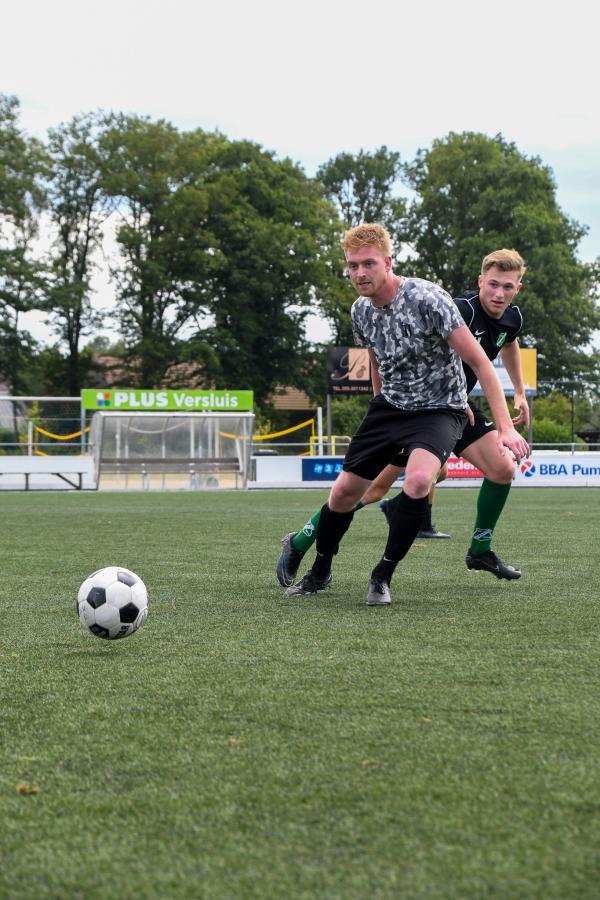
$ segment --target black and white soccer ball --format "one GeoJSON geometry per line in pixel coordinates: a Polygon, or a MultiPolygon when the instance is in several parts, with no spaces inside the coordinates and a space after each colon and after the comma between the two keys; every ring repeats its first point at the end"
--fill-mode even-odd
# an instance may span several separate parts
{"type": "Polygon", "coordinates": [[[122,567],[110,566],[94,572],[86,578],[79,589],[77,601],[77,612],[82,626],[97,637],[112,640],[127,637],[139,629],[144,623],[148,615],[148,598],[146,586],[140,577],[131,571],[122,567]]]}

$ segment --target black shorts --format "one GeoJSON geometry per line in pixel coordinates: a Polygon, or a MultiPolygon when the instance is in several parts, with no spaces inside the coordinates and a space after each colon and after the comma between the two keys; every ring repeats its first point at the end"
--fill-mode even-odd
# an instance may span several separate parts
{"type": "Polygon", "coordinates": [[[475,421],[472,426],[468,422],[463,432],[462,436],[454,447],[454,452],[456,456],[461,456],[464,450],[484,435],[496,429],[495,423],[483,413],[479,407],[469,401],[469,406],[473,412],[475,421]]]}
{"type": "Polygon", "coordinates": [[[408,455],[403,449],[400,453],[396,454],[389,460],[389,464],[397,467],[404,468],[407,466],[408,460],[408,455]]]}
{"type": "Polygon", "coordinates": [[[447,408],[403,411],[394,406],[379,395],[370,400],[368,411],[352,439],[344,460],[343,469],[371,481],[389,464],[402,465],[414,449],[420,448],[425,449],[437,456],[442,466],[457,443],[467,421],[466,411],[447,408]]]}

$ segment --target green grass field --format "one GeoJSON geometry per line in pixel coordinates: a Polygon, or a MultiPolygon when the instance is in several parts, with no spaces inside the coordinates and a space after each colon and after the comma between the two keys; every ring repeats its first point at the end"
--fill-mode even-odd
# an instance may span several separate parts
{"type": "Polygon", "coordinates": [[[2,523],[0,603],[0,898],[544,898],[597,898],[600,893],[600,591],[599,490],[521,489],[513,491],[493,544],[498,553],[526,573],[518,583],[499,582],[488,574],[467,571],[464,562],[477,497],[473,489],[438,491],[434,520],[453,540],[417,542],[393,579],[391,609],[363,606],[368,576],[384,545],[386,520],[375,506],[358,513],[335,562],[334,584],[325,596],[285,599],[274,574],[281,536],[303,523],[326,496],[326,492],[120,493],[0,493],[2,523]],[[104,642],[82,631],[74,611],[78,585],[92,570],[112,563],[130,567],[145,579],[151,598],[149,622],[124,641],[104,642]],[[17,784],[40,791],[20,794],[17,784]]]}

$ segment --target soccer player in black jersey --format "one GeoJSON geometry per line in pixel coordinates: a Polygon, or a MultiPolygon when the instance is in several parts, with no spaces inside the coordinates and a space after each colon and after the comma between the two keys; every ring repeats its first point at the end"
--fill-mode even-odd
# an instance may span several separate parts
{"type": "MultiPolygon", "coordinates": [[[[518,413],[513,419],[513,425],[529,426],[529,410],[522,378],[518,338],[523,326],[523,319],[520,309],[512,302],[522,288],[522,278],[526,269],[523,258],[515,251],[503,249],[493,252],[484,258],[479,279],[479,292],[454,299],[464,320],[489,359],[493,360],[500,354],[514,389],[513,404],[518,413]]],[[[521,577],[520,571],[504,563],[491,549],[493,532],[506,502],[514,475],[515,463],[508,455],[499,458],[496,451],[495,425],[479,408],[468,401],[475,421],[468,424],[454,450],[456,456],[462,456],[483,472],[485,476],[478,495],[477,512],[471,543],[466,559],[467,568],[487,571],[499,578],[511,580],[521,577]]],[[[469,394],[477,384],[477,377],[467,363],[463,363],[469,394]]],[[[383,471],[378,489],[384,490],[392,473],[383,471]]],[[[395,497],[383,507],[387,518],[396,502],[395,497]]]]}
{"type": "MultiPolygon", "coordinates": [[[[345,457],[344,470],[332,488],[329,501],[321,510],[317,534],[317,560],[299,583],[288,588],[287,596],[323,591],[331,580],[331,562],[362,495],[368,503],[369,483],[392,467],[402,453],[407,459],[405,484],[391,515],[390,533],[383,557],[372,573],[366,601],[368,605],[389,605],[389,581],[398,562],[406,555],[422,523],[429,491],[451,449],[461,447],[461,434],[465,426],[466,384],[458,356],[481,384],[498,424],[477,421],[471,412],[470,427],[483,429],[489,437],[487,452],[473,451],[473,463],[481,467],[494,485],[501,485],[505,500],[514,472],[514,460],[530,454],[528,445],[515,430],[500,385],[487,355],[480,348],[444,290],[420,279],[403,279],[392,272],[390,238],[381,226],[365,225],[346,232],[344,245],[350,277],[360,296],[352,308],[353,328],[358,346],[369,346],[375,397],[345,457]]],[[[290,534],[286,539],[276,573],[283,584],[295,564],[290,534]]],[[[490,288],[490,308],[496,315],[509,291],[504,280],[490,288]]],[[[483,564],[486,553],[498,568],[500,562],[485,546],[482,554],[469,551],[466,564],[471,568],[492,568],[483,564]]],[[[494,572],[498,577],[519,577],[515,570],[502,564],[504,573],[494,572]]],[[[469,458],[469,447],[463,453],[469,458]]],[[[507,340],[507,333],[498,348],[507,340]]]]}
{"type": "MultiPolygon", "coordinates": [[[[500,354],[514,389],[514,406],[518,413],[513,419],[513,424],[529,427],[529,410],[522,378],[518,339],[523,326],[522,312],[513,302],[522,287],[522,278],[526,269],[523,258],[515,251],[503,249],[484,257],[478,283],[480,291],[467,293],[454,299],[465,322],[490,360],[495,359],[500,354]]],[[[509,580],[520,578],[522,572],[505,563],[491,551],[492,535],[507,498],[514,473],[514,465],[497,471],[489,462],[495,459],[494,423],[487,419],[478,407],[469,401],[473,422],[469,422],[455,450],[456,455],[464,455],[486,474],[478,495],[476,520],[466,562],[469,568],[489,571],[497,577],[509,580]]],[[[320,513],[319,509],[299,532],[292,532],[283,539],[281,553],[277,567],[278,580],[283,587],[291,586],[303,557],[315,539],[320,513]]],[[[389,524],[398,495],[391,500],[382,500],[404,470],[406,459],[398,458],[397,463],[388,465],[372,483],[357,505],[357,510],[378,500],[389,524]]],[[[426,513],[426,531],[418,532],[417,536],[435,536],[431,523],[432,488],[426,513]]],[[[469,395],[478,380],[468,364],[463,364],[469,395]]],[[[446,478],[447,468],[444,464],[438,476],[438,482],[446,478]]]]}

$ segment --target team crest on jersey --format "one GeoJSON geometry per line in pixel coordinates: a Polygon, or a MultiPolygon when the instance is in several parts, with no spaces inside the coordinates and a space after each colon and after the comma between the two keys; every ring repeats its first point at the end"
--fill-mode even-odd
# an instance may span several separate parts
{"type": "Polygon", "coordinates": [[[496,346],[498,347],[502,347],[507,337],[507,333],[506,332],[502,332],[498,337],[496,342],[496,346]]]}

